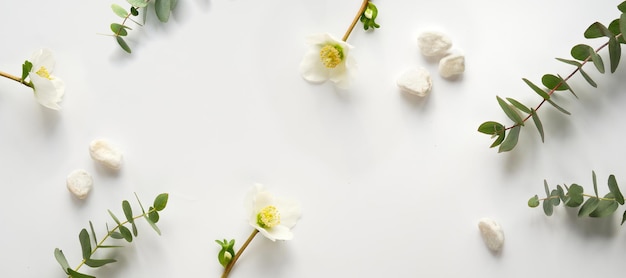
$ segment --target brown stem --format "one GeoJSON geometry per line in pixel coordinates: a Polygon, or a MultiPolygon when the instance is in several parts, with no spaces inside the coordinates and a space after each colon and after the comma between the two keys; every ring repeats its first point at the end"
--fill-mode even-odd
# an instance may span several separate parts
{"type": "MultiPolygon", "coordinates": [[[[565,83],[579,71],[580,71],[583,66],[588,62],[590,61],[591,57],[591,55],[588,57],[583,61],[582,61],[580,66],[578,67],[571,73],[565,78],[561,81],[553,88],[547,93],[550,96],[561,86],[565,83]]],[[[605,47],[610,43],[606,42],[595,50],[596,53],[603,49],[605,47]]],[[[546,101],[546,99],[543,99],[535,108],[534,110],[537,111],[546,101]]],[[[531,113],[522,120],[522,124],[528,120],[532,117],[531,113]]],[[[506,128],[504,130],[508,130],[520,125],[521,124],[515,124],[511,126],[506,128]]],[[[621,32],[620,34],[616,35],[616,39],[622,36],[621,32]]]]}
{"type": "Polygon", "coordinates": [[[15,81],[20,83],[25,84],[21,78],[4,72],[0,71],[0,76],[7,78],[8,78],[15,81]]]}
{"type": "Polygon", "coordinates": [[[367,0],[363,0],[362,4],[358,12],[352,22],[350,26],[344,35],[342,39],[342,41],[346,42],[351,33],[358,21],[361,16],[365,11],[367,7],[369,1],[367,0]]]}
{"type": "Polygon", "coordinates": [[[258,232],[258,231],[259,230],[255,229],[253,231],[246,241],[238,251],[233,258],[226,266],[224,272],[221,277],[224,278],[228,277],[228,276],[234,265],[243,252],[258,232]]]}

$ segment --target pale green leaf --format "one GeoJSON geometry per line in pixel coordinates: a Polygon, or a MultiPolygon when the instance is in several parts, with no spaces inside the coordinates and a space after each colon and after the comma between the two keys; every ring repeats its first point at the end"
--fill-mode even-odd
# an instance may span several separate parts
{"type": "Polygon", "coordinates": [[[559,91],[566,90],[569,88],[565,83],[561,77],[550,74],[545,74],[542,78],[542,84],[546,87],[551,90],[559,91]]]}
{"type": "Polygon", "coordinates": [[[128,0],[126,1],[134,7],[143,8],[141,7],[146,7],[148,5],[148,1],[150,0],[128,0]]]}
{"type": "Polygon", "coordinates": [[[130,48],[123,38],[120,36],[115,36],[116,40],[121,48],[128,53],[131,53],[131,49],[130,48]]]}
{"type": "Polygon", "coordinates": [[[134,221],[132,211],[132,209],[129,202],[126,200],[125,199],[122,203],[122,206],[124,214],[126,218],[129,223],[133,223],[134,221]]]}
{"type": "MultiPolygon", "coordinates": [[[[619,206],[617,202],[613,200],[600,200],[597,208],[588,215],[591,217],[599,218],[601,217],[605,217],[610,215],[616,211],[619,206]]],[[[609,193],[602,197],[606,199],[610,199],[614,198],[613,194],[611,193],[609,193]]]]}
{"type": "Polygon", "coordinates": [[[512,105],[523,112],[530,114],[531,112],[531,110],[527,107],[518,101],[512,98],[506,98],[512,105]]]}
{"type": "Polygon", "coordinates": [[[67,271],[71,278],[95,278],[97,277],[93,276],[85,274],[75,271],[70,268],[68,268],[67,271]]]}
{"type": "Polygon", "coordinates": [[[520,127],[519,125],[512,128],[500,146],[498,152],[504,152],[512,150],[516,145],[518,141],[519,134],[521,129],[521,125],[520,127]]]}
{"type": "Polygon", "coordinates": [[[620,205],[624,205],[625,201],[623,196],[619,188],[616,180],[614,175],[610,175],[608,179],[608,185],[610,192],[614,194],[615,199],[620,205]]]}
{"type": "Polygon", "coordinates": [[[579,71],[584,78],[592,87],[597,88],[597,85],[593,79],[581,68],[579,68],[579,71]]]}
{"type": "Polygon", "coordinates": [[[68,273],[67,269],[70,268],[69,264],[65,256],[62,251],[58,248],[55,248],[54,253],[55,258],[63,270],[66,274],[68,273]]]}
{"type": "Polygon", "coordinates": [[[556,58],[556,60],[563,62],[567,64],[573,65],[579,68],[583,65],[579,62],[574,60],[570,60],[561,58],[556,58]]]}
{"type": "Polygon", "coordinates": [[[89,259],[91,256],[91,252],[92,252],[90,239],[88,231],[86,229],[82,229],[79,234],[79,240],[81,245],[82,255],[83,259],[89,259]]]}
{"type": "Polygon", "coordinates": [[[523,81],[532,89],[544,99],[548,100],[549,98],[550,100],[550,95],[543,90],[527,79],[526,78],[522,78],[523,81]]]}
{"type": "Polygon", "coordinates": [[[609,53],[610,63],[611,73],[615,72],[619,64],[619,62],[621,58],[621,46],[617,39],[614,37],[610,37],[608,46],[609,48],[609,53]]]}
{"type": "Polygon", "coordinates": [[[112,259],[87,259],[86,261],[85,259],[85,264],[90,267],[95,268],[103,266],[107,264],[116,262],[116,260],[112,259]]]}
{"type": "Polygon", "coordinates": [[[98,243],[95,231],[93,225],[91,221],[89,221],[89,223],[92,235],[92,238],[94,242],[94,245],[97,246],[98,244],[98,243]]]}
{"type": "Polygon", "coordinates": [[[168,193],[162,193],[157,196],[154,201],[153,206],[157,211],[162,211],[166,206],[168,201],[169,195],[168,193]]]}
{"type": "Polygon", "coordinates": [[[593,63],[596,67],[597,69],[600,73],[604,73],[605,72],[605,68],[604,63],[600,55],[598,55],[595,51],[591,51],[590,53],[591,59],[593,63]]]}
{"type": "Polygon", "coordinates": [[[121,223],[118,218],[114,215],[112,211],[108,210],[107,210],[110,215],[112,218],[116,223],[116,224],[121,225],[121,223]]]}
{"type": "Polygon", "coordinates": [[[479,132],[490,135],[494,135],[498,134],[502,131],[504,130],[504,126],[501,124],[497,122],[492,121],[488,121],[481,124],[478,129],[479,132]]]}
{"type": "Polygon", "coordinates": [[[547,102],[551,104],[553,106],[558,110],[563,113],[567,115],[571,115],[571,113],[566,110],[555,103],[551,100],[547,100],[547,102]]]}
{"type": "Polygon", "coordinates": [[[124,8],[119,5],[115,4],[112,4],[111,7],[114,13],[120,17],[123,18],[125,18],[129,16],[128,12],[124,8]]]}
{"type": "Polygon", "coordinates": [[[538,195],[535,195],[529,199],[528,202],[528,206],[532,208],[539,206],[539,200],[538,195]]]}
{"type": "Polygon", "coordinates": [[[513,109],[510,107],[508,103],[507,103],[498,96],[497,95],[497,100],[500,106],[506,115],[513,121],[517,124],[522,125],[523,125],[523,123],[522,119],[518,113],[513,109]]]}
{"type": "Polygon", "coordinates": [[[589,198],[584,203],[580,209],[578,213],[578,217],[582,217],[587,216],[597,208],[599,204],[599,199],[595,198],[589,198]]]}
{"type": "Polygon", "coordinates": [[[119,229],[120,233],[127,242],[132,242],[133,238],[133,237],[130,230],[124,226],[119,226],[119,229]]]}
{"type": "Polygon", "coordinates": [[[595,171],[592,171],[592,182],[594,190],[595,195],[598,199],[599,198],[597,184],[597,180],[596,176],[595,171]]]}
{"type": "Polygon", "coordinates": [[[169,18],[172,8],[171,9],[171,4],[172,4],[170,0],[156,0],[155,3],[155,11],[158,18],[161,22],[166,22],[170,19],[169,18]]]}
{"type": "Polygon", "coordinates": [[[557,75],[557,76],[562,82],[566,87],[572,94],[572,95],[578,99],[578,97],[574,91],[573,90],[560,75],[557,75]]]}
{"type": "Polygon", "coordinates": [[[537,110],[531,109],[531,116],[536,127],[541,137],[542,142],[544,142],[544,132],[542,123],[536,111],[537,110]]]}
{"type": "Polygon", "coordinates": [[[584,190],[581,186],[576,184],[572,184],[567,190],[568,199],[567,200],[564,204],[569,207],[577,207],[581,205],[583,203],[584,199],[583,194],[584,190]]]}

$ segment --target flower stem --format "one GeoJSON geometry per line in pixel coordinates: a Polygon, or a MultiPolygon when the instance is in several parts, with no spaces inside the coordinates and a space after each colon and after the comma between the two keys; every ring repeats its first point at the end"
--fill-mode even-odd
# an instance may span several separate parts
{"type": "Polygon", "coordinates": [[[365,11],[368,5],[369,1],[370,0],[363,0],[362,4],[358,12],[354,18],[350,26],[344,35],[342,39],[345,43],[346,42],[351,33],[358,21],[361,16],[365,11]]]}
{"type": "Polygon", "coordinates": [[[29,87],[33,87],[31,86],[19,77],[13,75],[0,71],[0,76],[13,80],[22,84],[29,87]]]}
{"type": "Polygon", "coordinates": [[[234,265],[243,252],[247,247],[252,240],[256,235],[259,231],[256,229],[254,229],[250,236],[248,238],[232,259],[226,266],[224,272],[221,277],[222,278],[227,278],[234,265]]]}

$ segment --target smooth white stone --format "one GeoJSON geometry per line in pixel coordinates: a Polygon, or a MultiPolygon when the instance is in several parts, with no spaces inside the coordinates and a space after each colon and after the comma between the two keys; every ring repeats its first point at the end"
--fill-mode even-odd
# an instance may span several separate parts
{"type": "Polygon", "coordinates": [[[442,77],[447,78],[457,75],[462,74],[465,70],[465,56],[461,54],[451,54],[441,59],[439,63],[439,72],[442,77]]]}
{"type": "Polygon", "coordinates": [[[414,68],[416,69],[411,69],[402,74],[396,81],[397,85],[402,91],[415,95],[422,97],[426,96],[431,90],[432,86],[432,82],[430,74],[426,69],[422,68],[414,68]]]}
{"type": "Polygon", "coordinates": [[[79,199],[85,199],[91,190],[93,186],[93,180],[90,174],[85,171],[86,170],[78,169],[70,173],[67,178],[66,183],[68,190],[79,199]]]}
{"type": "Polygon", "coordinates": [[[116,170],[120,169],[122,161],[122,153],[118,149],[113,146],[105,139],[99,139],[91,142],[89,147],[90,155],[94,160],[98,162],[111,169],[116,170]]]}
{"type": "Polygon", "coordinates": [[[445,34],[440,32],[432,31],[424,32],[419,35],[417,39],[418,47],[423,55],[430,57],[437,56],[441,56],[445,55],[447,51],[451,48],[452,44],[452,40],[445,34]]]}
{"type": "Polygon", "coordinates": [[[495,252],[499,252],[501,250],[504,243],[504,235],[503,231],[501,227],[498,223],[491,219],[487,218],[481,218],[479,221],[478,226],[483,239],[487,247],[491,250],[495,252]]]}

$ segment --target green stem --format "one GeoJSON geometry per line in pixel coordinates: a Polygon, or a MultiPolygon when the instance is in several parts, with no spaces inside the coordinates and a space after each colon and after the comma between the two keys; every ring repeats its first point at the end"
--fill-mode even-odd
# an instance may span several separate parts
{"type": "Polygon", "coordinates": [[[342,41],[346,42],[351,33],[358,21],[361,16],[365,11],[368,5],[369,1],[367,0],[363,0],[362,4],[358,12],[354,18],[351,24],[348,29],[344,35],[342,39],[342,41]]]}
{"type": "MultiPolygon", "coordinates": [[[[123,222],[122,222],[116,226],[111,230],[107,232],[103,239],[101,239],[98,243],[93,249],[91,253],[91,255],[95,254],[96,251],[102,246],[103,246],[105,241],[110,237],[112,233],[119,229],[121,227],[131,222],[127,220],[123,222]]],[[[148,211],[141,214],[133,217],[133,221],[142,217],[146,217],[152,212],[157,210],[153,208],[148,211]]],[[[74,270],[77,271],[86,263],[86,259],[83,259],[80,263],[74,270]]],[[[68,276],[68,278],[71,278],[71,276],[68,276]]]]}
{"type": "Polygon", "coordinates": [[[0,71],[0,76],[13,80],[20,83],[24,85],[33,88],[31,87],[33,86],[28,83],[24,82],[21,78],[4,72],[0,71]]]}
{"type": "Polygon", "coordinates": [[[253,230],[253,231],[246,241],[238,251],[233,258],[226,266],[224,272],[221,277],[222,278],[227,278],[234,265],[243,252],[247,247],[252,240],[256,235],[258,232],[257,228],[253,230]]]}

